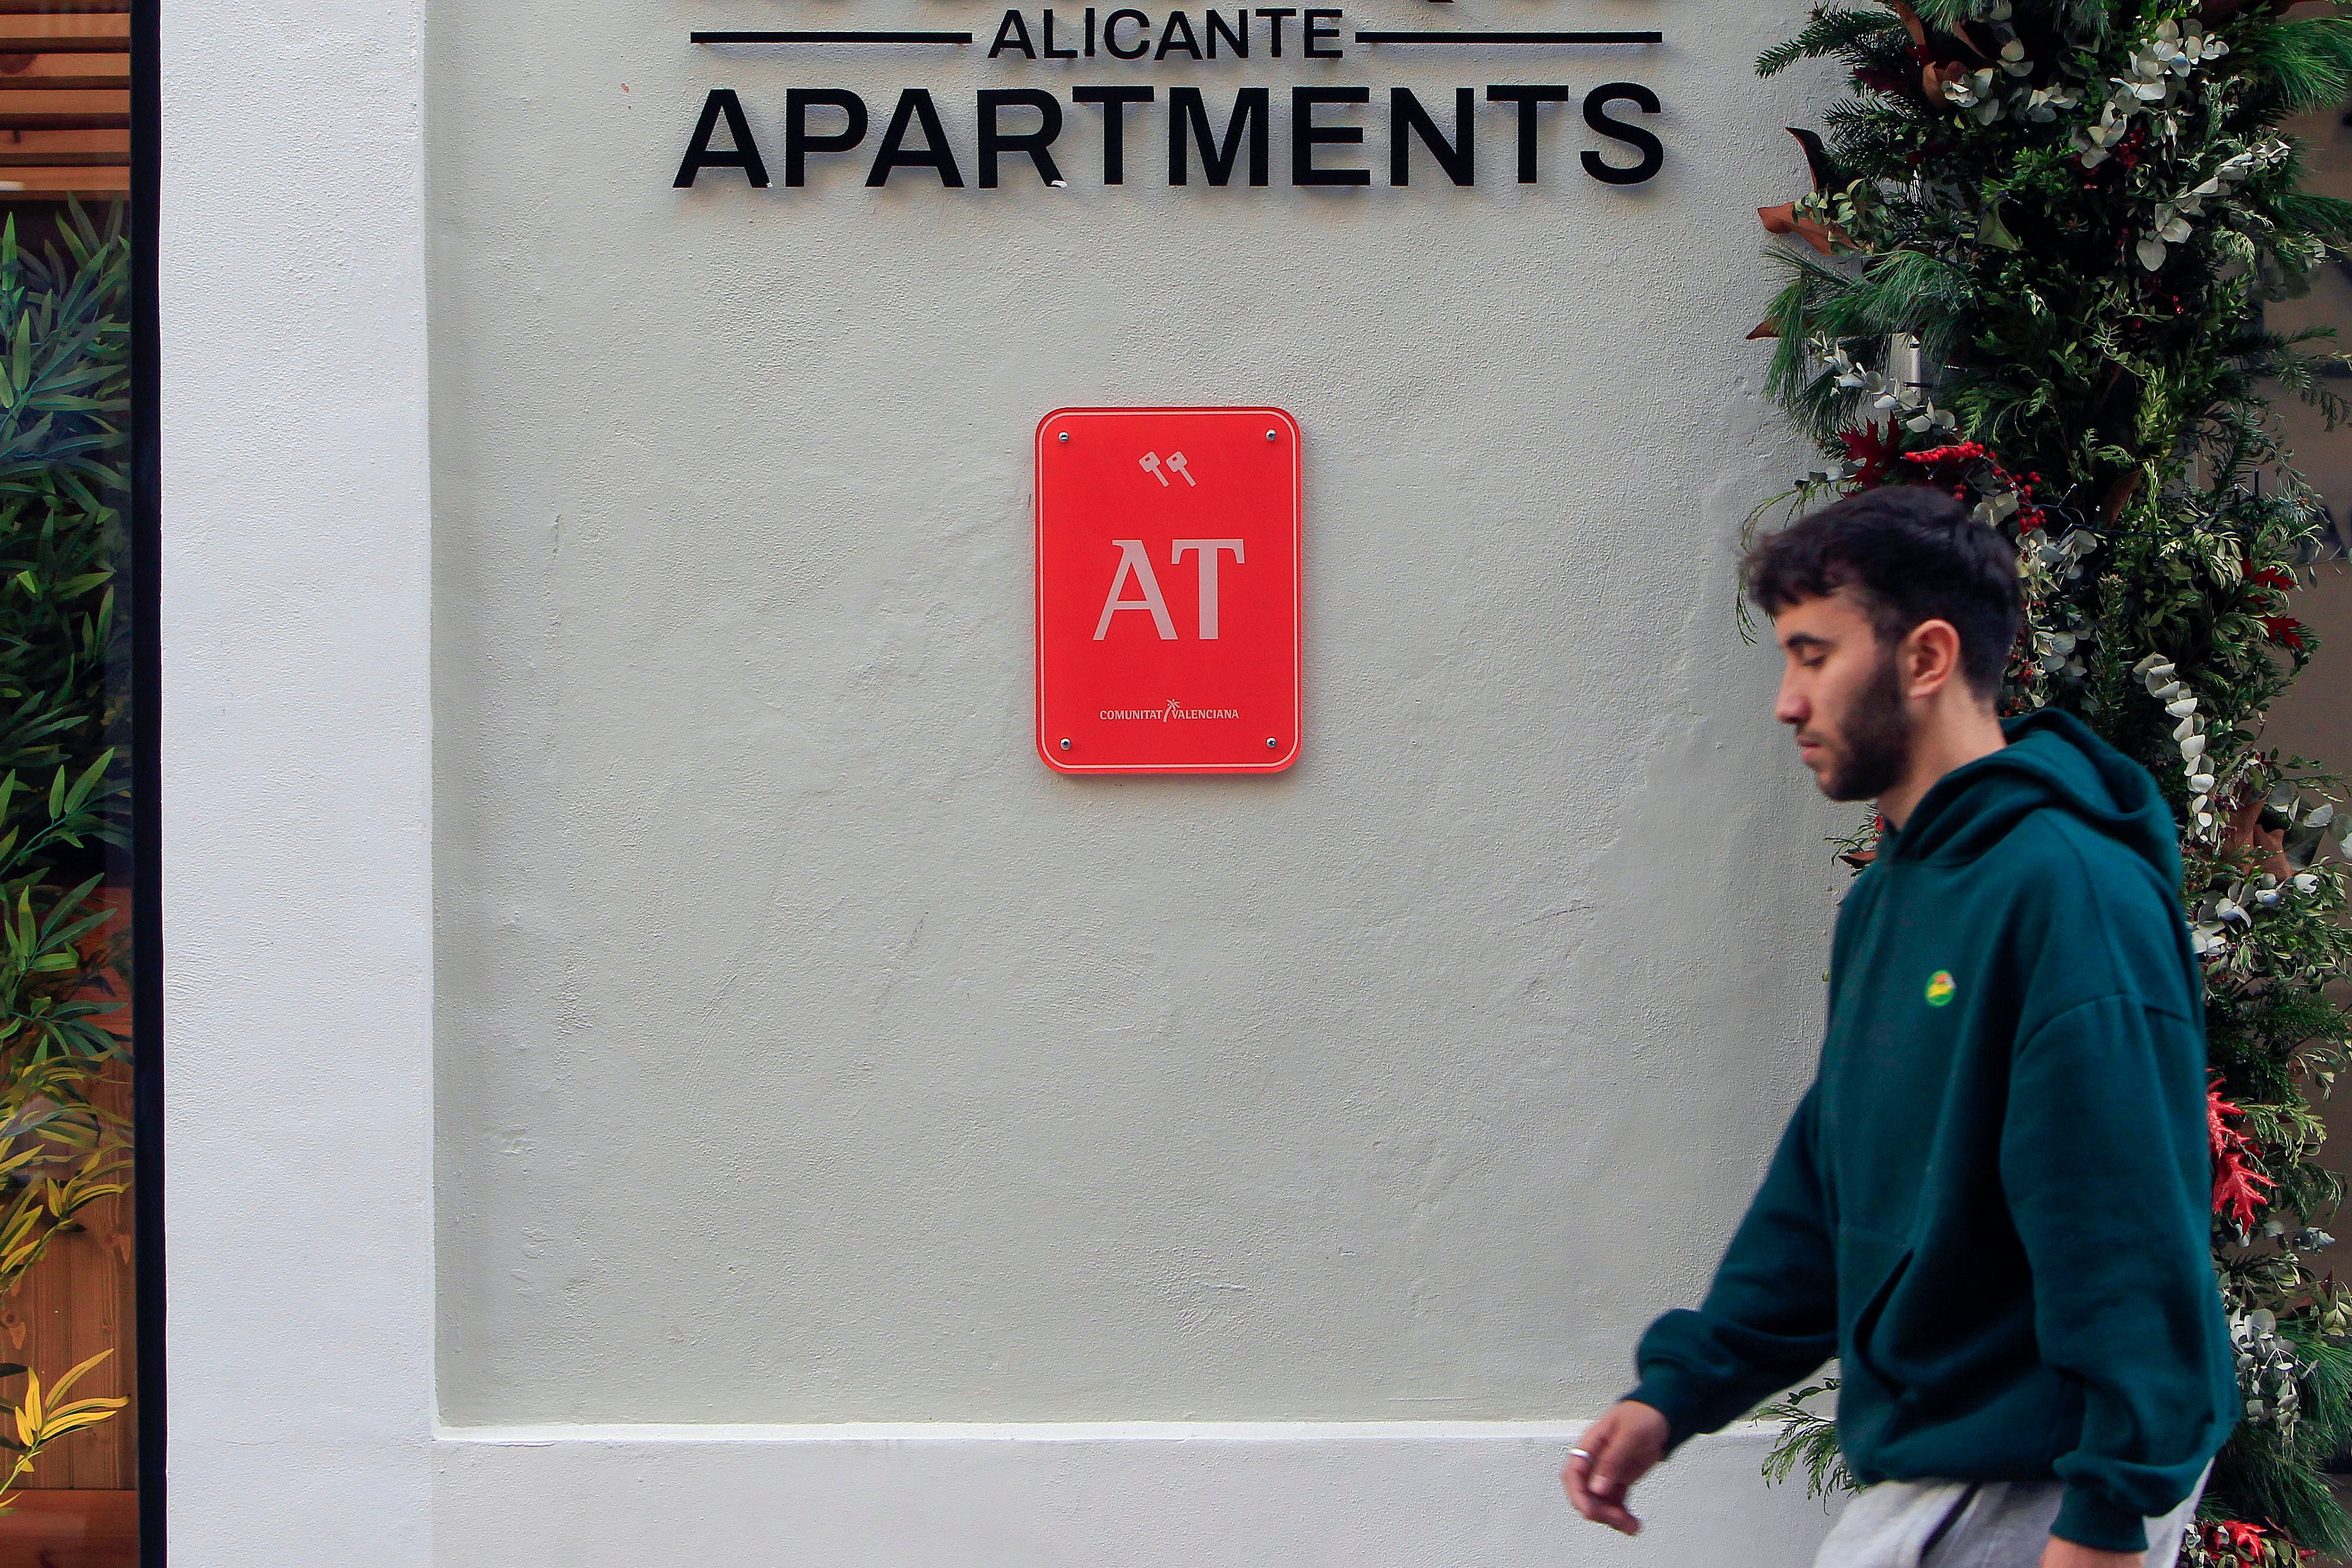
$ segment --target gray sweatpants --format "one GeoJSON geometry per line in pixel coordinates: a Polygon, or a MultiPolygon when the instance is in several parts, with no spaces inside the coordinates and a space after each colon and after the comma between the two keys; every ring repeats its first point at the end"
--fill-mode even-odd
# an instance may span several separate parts
{"type": "MultiPolygon", "coordinates": [[[[1951,1481],[1889,1481],[1864,1489],[1852,1499],[1819,1551],[1813,1568],[2034,1568],[2041,1561],[2063,1499],[2063,1486],[2058,1482],[1975,1482],[1951,1481]]],[[[2146,1521],[2149,1542],[2145,1568],[2172,1568],[2204,1485],[2201,1478],[2199,1486],[2173,1513],[2146,1521]]]]}

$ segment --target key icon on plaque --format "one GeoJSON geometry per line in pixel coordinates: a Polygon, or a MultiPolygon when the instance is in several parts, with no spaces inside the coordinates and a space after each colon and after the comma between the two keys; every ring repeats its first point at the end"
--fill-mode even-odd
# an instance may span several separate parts
{"type": "Polygon", "coordinates": [[[1169,487],[1171,482],[1161,467],[1161,461],[1155,452],[1148,452],[1139,459],[1139,466],[1149,472],[1165,488],[1169,487]]]}
{"type": "Polygon", "coordinates": [[[1167,469],[1181,476],[1189,486],[1197,486],[1197,482],[1190,473],[1186,458],[1181,452],[1172,452],[1165,461],[1167,469]]]}

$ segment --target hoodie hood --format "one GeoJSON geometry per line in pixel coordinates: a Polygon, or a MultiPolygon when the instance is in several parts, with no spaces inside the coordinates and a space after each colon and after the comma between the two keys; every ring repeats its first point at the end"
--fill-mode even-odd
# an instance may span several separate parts
{"type": "Polygon", "coordinates": [[[2002,721],[2009,743],[2002,749],[1950,772],[1927,792],[1901,831],[1889,829],[1882,844],[1881,862],[1954,862],[1973,859],[2001,839],[2022,817],[2047,805],[2063,809],[2148,862],[2170,887],[2179,887],[2182,875],[2177,825],[2155,781],[2147,771],[2105,742],[2072,715],[2052,709],[2002,721]]]}

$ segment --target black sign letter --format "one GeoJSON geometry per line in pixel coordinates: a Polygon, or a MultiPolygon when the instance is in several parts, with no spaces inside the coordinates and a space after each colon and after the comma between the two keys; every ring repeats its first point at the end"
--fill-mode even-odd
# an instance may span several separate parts
{"type": "Polygon", "coordinates": [[[1202,58],[1202,52],[1190,21],[1182,10],[1172,11],[1162,26],[1160,41],[1153,57],[1155,62],[1165,58],[1172,49],[1181,49],[1196,60],[1202,58]]]}
{"type": "Polygon", "coordinates": [[[1227,184],[1239,153],[1244,126],[1249,132],[1249,185],[1267,185],[1269,89],[1247,88],[1237,90],[1234,110],[1221,144],[1215,142],[1201,91],[1193,87],[1171,88],[1169,123],[1169,181],[1171,185],[1189,184],[1188,152],[1197,141],[1208,183],[1218,187],[1227,184]]]}
{"type": "Polygon", "coordinates": [[[986,58],[994,58],[1009,48],[1018,48],[1027,59],[1036,59],[1036,54],[1023,15],[1018,9],[1009,9],[1004,15],[986,58]]]}
{"type": "Polygon", "coordinates": [[[1538,184],[1538,104],[1549,102],[1566,102],[1571,95],[1566,86],[1525,86],[1490,85],[1485,91],[1488,102],[1509,102],[1517,105],[1517,184],[1538,184]]]}
{"type": "Polygon", "coordinates": [[[1154,88],[1147,87],[1082,87],[1072,90],[1073,101],[1083,104],[1100,104],[1104,110],[1103,144],[1105,185],[1123,184],[1123,143],[1124,110],[1126,104],[1152,102],[1156,96],[1154,88]]]}
{"type": "Polygon", "coordinates": [[[1064,117],[1058,101],[1052,94],[1039,89],[981,90],[978,94],[978,184],[982,188],[996,188],[999,153],[1022,153],[1029,156],[1043,183],[1052,184],[1061,181],[1060,173],[1048,149],[1061,131],[1064,117]],[[1034,109],[1041,118],[1036,131],[1007,135],[998,128],[999,109],[1011,104],[1034,109]]]}
{"type": "Polygon", "coordinates": [[[856,93],[840,89],[793,89],[787,90],[785,116],[785,182],[788,187],[804,185],[807,153],[844,153],[856,147],[862,141],[869,125],[866,107],[856,93]],[[833,135],[811,136],[807,129],[808,110],[813,104],[842,110],[845,117],[844,130],[833,135]]]}
{"type": "Polygon", "coordinates": [[[702,168],[740,168],[751,187],[765,188],[771,182],[735,91],[729,89],[713,89],[709,94],[673,184],[676,188],[691,188],[702,168]],[[713,152],[709,144],[720,116],[724,116],[733,145],[733,151],[713,152]]]}
{"type": "Polygon", "coordinates": [[[1150,49],[1149,16],[1134,9],[1122,9],[1112,12],[1104,21],[1102,32],[1104,50],[1116,58],[1123,59],[1140,58],[1150,49]],[[1114,35],[1118,22],[1131,17],[1141,30],[1135,47],[1130,50],[1120,48],[1114,35]]]}
{"type": "Polygon", "coordinates": [[[1364,142],[1364,130],[1360,126],[1331,127],[1316,125],[1313,117],[1315,106],[1322,104],[1369,103],[1370,89],[1360,88],[1294,88],[1292,91],[1292,182],[1294,185],[1363,185],[1370,184],[1370,170],[1360,168],[1324,168],[1315,165],[1315,147],[1319,144],[1351,144],[1364,142]]]}
{"type": "Polygon", "coordinates": [[[931,167],[938,171],[942,186],[959,189],[964,184],[930,95],[925,89],[903,89],[866,182],[868,186],[885,186],[891,170],[899,167],[931,167]],[[920,119],[926,144],[920,151],[907,151],[902,143],[912,119],[920,119]]]}
{"type": "Polygon", "coordinates": [[[1639,84],[1615,81],[1596,89],[1584,100],[1583,111],[1587,125],[1602,135],[1633,147],[1641,154],[1639,163],[1628,167],[1612,166],[1590,149],[1581,153],[1582,165],[1591,177],[1615,185],[1643,183],[1654,175],[1664,162],[1663,146],[1648,130],[1612,119],[1604,111],[1611,102],[1621,100],[1633,102],[1644,113],[1659,113],[1661,103],[1654,91],[1639,84]]]}
{"type": "Polygon", "coordinates": [[[1390,134],[1391,184],[1402,187],[1410,184],[1409,167],[1412,135],[1417,134],[1454,184],[1465,187],[1475,184],[1473,133],[1474,94],[1469,88],[1455,89],[1455,131],[1450,143],[1413,93],[1406,88],[1392,88],[1390,134]]]}

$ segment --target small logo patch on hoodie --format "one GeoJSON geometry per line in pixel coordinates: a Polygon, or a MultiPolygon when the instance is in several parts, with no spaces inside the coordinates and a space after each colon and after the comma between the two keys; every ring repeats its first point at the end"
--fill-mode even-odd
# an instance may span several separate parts
{"type": "Polygon", "coordinates": [[[1925,993],[1926,1000],[1930,1006],[1942,1007],[1951,1001],[1956,992],[1956,984],[1949,971],[1937,971],[1927,981],[1925,993]]]}

